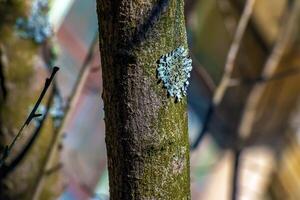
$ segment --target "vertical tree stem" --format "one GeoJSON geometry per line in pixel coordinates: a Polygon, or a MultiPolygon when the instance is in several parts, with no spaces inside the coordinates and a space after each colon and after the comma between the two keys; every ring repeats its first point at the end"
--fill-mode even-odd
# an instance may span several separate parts
{"type": "Polygon", "coordinates": [[[170,52],[181,45],[187,48],[186,34],[183,7],[183,0],[137,0],[133,1],[115,0],[97,0],[99,25],[101,58],[103,74],[103,96],[105,113],[106,135],[106,142],[108,158],[110,193],[110,199],[115,200],[140,199],[144,200],[157,199],[175,200],[190,199],[189,158],[189,147],[187,125],[187,103],[186,98],[176,103],[173,98],[169,98],[166,91],[157,81],[156,75],[157,61],[163,55],[170,52]]]}

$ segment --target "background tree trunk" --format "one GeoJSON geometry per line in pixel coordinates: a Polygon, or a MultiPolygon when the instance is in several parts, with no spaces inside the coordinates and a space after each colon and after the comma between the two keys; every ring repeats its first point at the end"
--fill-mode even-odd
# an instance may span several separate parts
{"type": "MultiPolygon", "coordinates": [[[[39,47],[30,40],[23,39],[18,36],[15,31],[15,24],[18,17],[25,16],[30,8],[30,2],[20,1],[0,1],[0,42],[1,50],[0,54],[1,76],[1,81],[5,86],[6,94],[4,99],[2,86],[0,90],[0,147],[1,153],[5,146],[10,144],[27,117],[39,96],[45,84],[45,80],[49,75],[48,69],[44,66],[39,53],[39,47]]],[[[32,200],[36,192],[36,188],[41,178],[45,176],[46,172],[44,166],[48,159],[48,152],[53,148],[57,149],[57,145],[53,145],[57,134],[53,124],[53,120],[48,112],[47,116],[40,127],[37,122],[32,122],[29,126],[25,128],[22,135],[17,141],[8,157],[5,167],[0,168],[0,200],[32,200]],[[33,137],[34,133],[38,133],[36,138],[25,152],[25,147],[33,137]],[[12,168],[11,163],[22,156],[12,168]],[[24,156],[19,155],[24,154],[24,156]]],[[[39,197],[46,200],[57,198],[60,193],[62,188],[59,170],[54,173],[47,175],[47,180],[52,183],[46,185],[41,189],[39,197]]],[[[52,84],[41,104],[45,106],[52,104],[53,92],[52,84]]],[[[58,159],[59,152],[57,152],[55,161],[53,165],[60,161],[58,159]]]]}
{"type": "Polygon", "coordinates": [[[100,44],[103,72],[103,96],[105,108],[106,136],[110,189],[110,199],[190,199],[189,156],[189,148],[187,124],[187,103],[186,98],[176,103],[173,98],[168,98],[166,90],[157,81],[156,75],[157,61],[163,55],[182,45],[187,47],[182,0],[138,0],[134,1],[112,0],[97,0],[100,38],[100,44]]]}

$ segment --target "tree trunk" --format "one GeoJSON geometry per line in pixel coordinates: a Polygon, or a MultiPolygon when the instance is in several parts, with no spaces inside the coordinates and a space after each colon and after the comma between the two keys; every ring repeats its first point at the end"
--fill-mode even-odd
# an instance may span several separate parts
{"type": "Polygon", "coordinates": [[[158,81],[156,76],[157,62],[161,56],[167,54],[181,45],[187,48],[185,24],[184,25],[183,0],[137,0],[133,1],[113,0],[98,0],[97,3],[99,23],[100,41],[103,75],[103,96],[105,113],[106,133],[110,189],[110,199],[173,199],[190,199],[189,154],[189,148],[187,124],[187,102],[186,97],[178,102],[168,96],[166,91],[158,81]]]}

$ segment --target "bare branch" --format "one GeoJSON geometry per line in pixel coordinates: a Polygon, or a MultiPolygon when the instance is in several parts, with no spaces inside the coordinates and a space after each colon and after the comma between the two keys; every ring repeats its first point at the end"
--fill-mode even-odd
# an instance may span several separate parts
{"type": "MultiPolygon", "coordinates": [[[[283,25],[281,32],[272,52],[267,61],[262,72],[261,78],[262,76],[265,79],[270,79],[276,75],[276,72],[280,65],[279,65],[284,55],[289,49],[290,46],[297,36],[295,35],[299,21],[300,11],[300,1],[295,1],[290,14],[288,21],[284,27],[283,25]]],[[[247,101],[246,106],[244,111],[239,129],[239,133],[241,138],[246,139],[251,134],[258,109],[259,103],[265,91],[267,86],[267,82],[261,83],[257,82],[251,92],[247,101]]]]}
{"type": "Polygon", "coordinates": [[[227,58],[224,71],[224,75],[223,76],[220,84],[216,90],[216,91],[213,98],[213,103],[214,105],[218,105],[222,100],[227,89],[230,84],[231,76],[235,66],[235,62],[241,45],[242,39],[245,33],[248,23],[249,25],[250,18],[252,14],[255,3],[255,0],[247,0],[243,13],[240,20],[231,45],[230,48],[227,58]]]}
{"type": "Polygon", "coordinates": [[[10,145],[5,147],[4,151],[1,156],[0,161],[1,173],[1,177],[5,175],[7,172],[8,167],[5,164],[5,162],[8,157],[11,150],[14,146],[17,140],[21,135],[25,127],[28,126],[33,118],[40,116],[40,114],[38,113],[36,113],[39,106],[41,102],[53,80],[56,73],[59,69],[58,67],[54,67],[52,73],[50,77],[46,79],[44,88],[43,89],[34,107],[24,123],[17,134],[13,140],[10,145]],[[3,168],[3,167],[6,169],[5,171],[3,168]]]}
{"type": "Polygon", "coordinates": [[[70,100],[67,105],[66,108],[65,115],[63,121],[60,126],[55,131],[53,140],[49,147],[49,150],[46,155],[47,159],[43,165],[42,168],[42,172],[40,176],[39,178],[38,176],[38,182],[35,191],[33,195],[33,199],[39,199],[39,196],[42,190],[45,180],[44,181],[45,172],[49,169],[53,167],[53,163],[55,158],[55,154],[57,149],[56,147],[59,145],[60,141],[60,136],[63,135],[63,131],[65,130],[65,126],[69,121],[73,113],[72,110],[77,102],[79,97],[79,95],[82,91],[85,82],[87,78],[90,67],[88,67],[93,57],[94,50],[97,43],[98,37],[98,33],[95,35],[89,50],[83,62],[76,82],[71,95],[70,100]]]}

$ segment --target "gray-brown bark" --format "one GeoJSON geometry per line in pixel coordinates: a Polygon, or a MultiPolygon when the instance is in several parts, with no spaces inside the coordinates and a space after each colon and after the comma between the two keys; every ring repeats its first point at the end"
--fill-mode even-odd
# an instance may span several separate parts
{"type": "Polygon", "coordinates": [[[190,199],[189,174],[189,151],[187,125],[186,98],[176,103],[173,98],[168,98],[166,90],[157,81],[156,75],[157,61],[160,57],[181,45],[186,46],[186,35],[184,23],[183,0],[137,0],[133,1],[115,0],[97,0],[100,37],[100,45],[103,74],[103,96],[105,107],[106,137],[108,160],[110,191],[110,199],[173,199],[190,199]]]}

